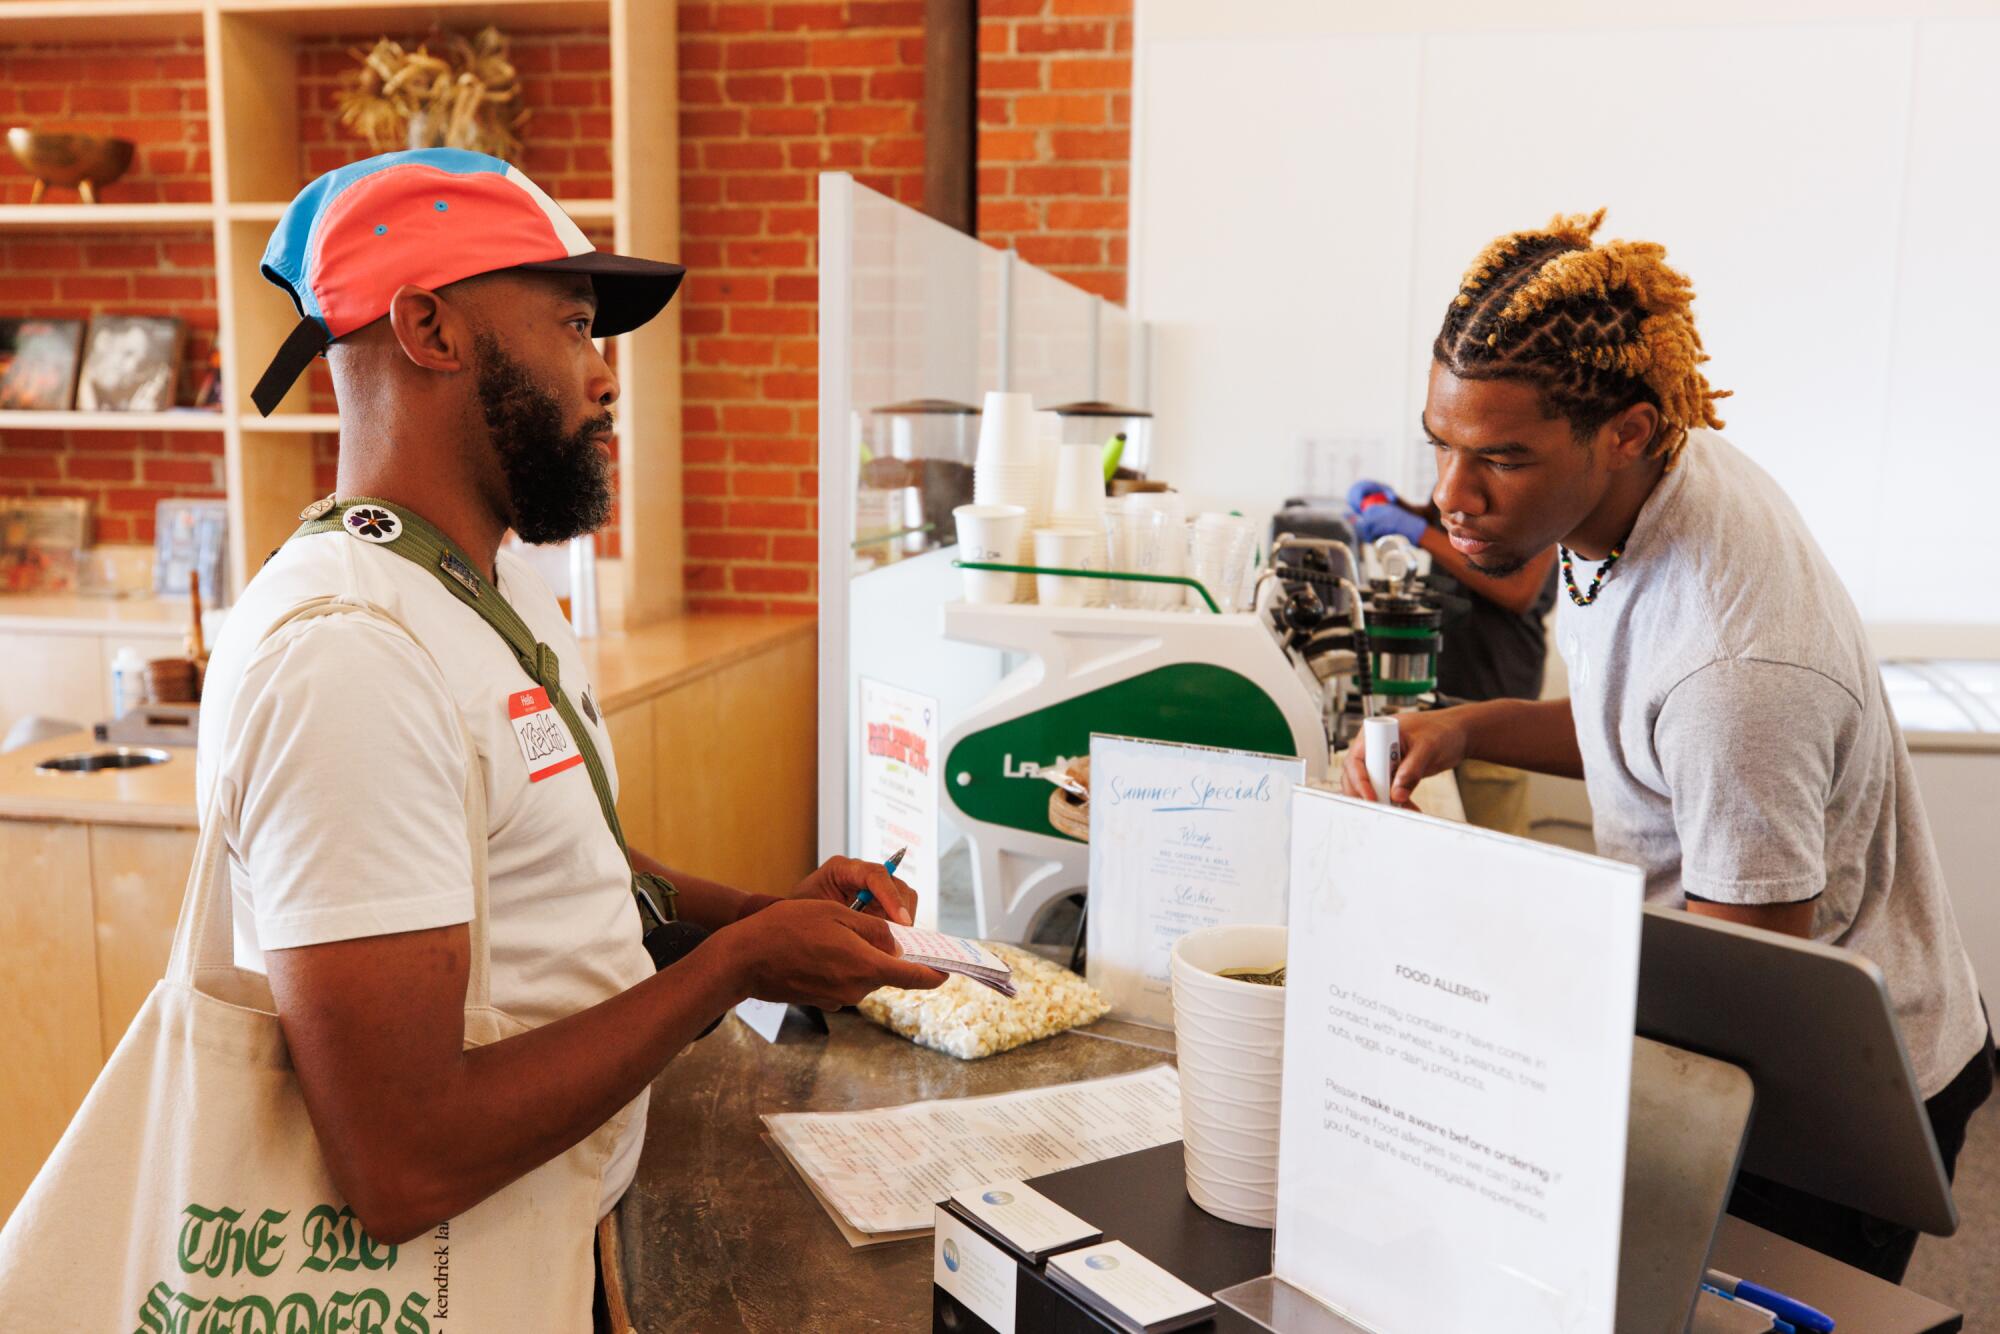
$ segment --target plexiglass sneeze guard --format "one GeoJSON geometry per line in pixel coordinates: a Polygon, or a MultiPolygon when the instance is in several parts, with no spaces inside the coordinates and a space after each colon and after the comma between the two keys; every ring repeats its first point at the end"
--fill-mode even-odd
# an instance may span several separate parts
{"type": "Polygon", "coordinates": [[[964,883],[964,842],[938,792],[941,739],[958,717],[988,694],[1011,666],[1002,651],[945,640],[942,607],[961,593],[950,510],[970,501],[980,406],[987,390],[1028,392],[1040,409],[1084,399],[1146,406],[1144,330],[1122,309],[833,172],[820,176],[819,435],[819,854],[883,858],[906,844],[912,851],[899,873],[919,892],[926,922],[935,922],[940,875],[964,883]],[[864,733],[864,688],[875,744],[864,733]]]}

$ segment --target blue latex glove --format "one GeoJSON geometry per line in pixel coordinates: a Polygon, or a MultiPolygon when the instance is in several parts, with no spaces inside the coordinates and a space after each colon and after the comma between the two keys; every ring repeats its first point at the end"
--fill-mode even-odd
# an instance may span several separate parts
{"type": "Polygon", "coordinates": [[[1383,537],[1393,534],[1404,538],[1414,545],[1418,544],[1429,525],[1424,517],[1414,514],[1395,504],[1379,504],[1360,512],[1355,521],[1355,528],[1358,538],[1364,543],[1371,543],[1383,537]]]}
{"type": "Polygon", "coordinates": [[[1353,483],[1346,494],[1346,507],[1351,512],[1360,512],[1363,499],[1372,494],[1382,494],[1392,503],[1398,498],[1393,487],[1376,480],[1364,478],[1353,483]]]}

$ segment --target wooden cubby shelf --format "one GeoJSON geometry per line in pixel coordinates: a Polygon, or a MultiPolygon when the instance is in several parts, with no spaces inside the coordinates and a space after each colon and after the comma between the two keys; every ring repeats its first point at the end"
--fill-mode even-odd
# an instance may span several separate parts
{"type": "MultiPolygon", "coordinates": [[[[298,510],[314,498],[315,437],[339,431],[335,414],[310,412],[304,378],[269,420],[256,414],[247,393],[296,321],[293,308],[258,272],[271,229],[302,184],[299,112],[293,78],[301,39],[450,29],[470,32],[490,23],[509,33],[580,31],[606,35],[611,63],[611,196],[562,202],[578,224],[605,233],[622,253],[674,260],[679,251],[677,7],[666,0],[0,0],[0,45],[51,42],[83,44],[200,40],[204,56],[213,199],[193,203],[0,205],[0,231],[109,233],[207,229],[213,237],[224,408],[205,420],[191,413],[131,414],[19,413],[0,415],[0,429],[221,431],[230,519],[230,567],[239,583],[292,530],[298,510]]],[[[618,457],[621,597],[605,601],[622,609],[620,629],[675,615],[683,606],[679,312],[672,305],[661,318],[616,340],[622,387],[618,457]]]]}

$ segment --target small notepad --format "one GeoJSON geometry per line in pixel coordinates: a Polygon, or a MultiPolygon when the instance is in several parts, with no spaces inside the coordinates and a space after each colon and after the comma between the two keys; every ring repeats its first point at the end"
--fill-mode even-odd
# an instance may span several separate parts
{"type": "Polygon", "coordinates": [[[890,930],[903,956],[913,962],[946,972],[966,976],[1010,997],[1016,994],[1011,965],[975,941],[934,931],[904,927],[891,922],[890,930]]]}

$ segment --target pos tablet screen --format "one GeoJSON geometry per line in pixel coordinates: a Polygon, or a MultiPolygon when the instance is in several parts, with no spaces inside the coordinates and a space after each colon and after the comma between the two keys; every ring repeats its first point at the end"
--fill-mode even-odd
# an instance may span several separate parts
{"type": "Polygon", "coordinates": [[[1756,1103],[1741,1169],[1934,1235],[1950,1235],[1959,1219],[1879,966],[1861,956],[1811,941],[1674,910],[1648,907],[1643,920],[1636,1027],[1638,1035],[1734,1063],[1751,1075],[1756,1103]]]}

